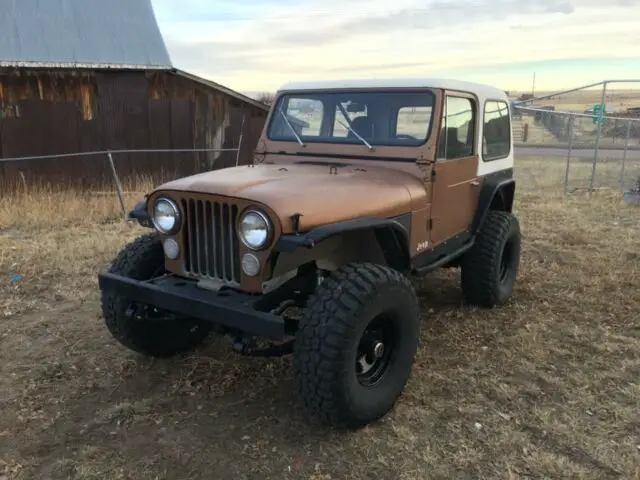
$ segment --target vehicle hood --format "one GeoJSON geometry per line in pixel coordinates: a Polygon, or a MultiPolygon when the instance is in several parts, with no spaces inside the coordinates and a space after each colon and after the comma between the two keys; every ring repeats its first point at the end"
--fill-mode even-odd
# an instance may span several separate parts
{"type": "Polygon", "coordinates": [[[225,196],[245,199],[266,206],[278,216],[284,233],[293,231],[292,215],[298,213],[303,215],[300,219],[300,230],[307,230],[316,226],[364,216],[378,216],[389,217],[411,212],[413,200],[424,197],[425,188],[420,179],[407,172],[378,166],[371,167],[355,165],[333,166],[329,164],[301,163],[292,164],[259,164],[252,166],[237,166],[194,175],[172,181],[158,187],[155,191],[168,190],[225,196]]]}

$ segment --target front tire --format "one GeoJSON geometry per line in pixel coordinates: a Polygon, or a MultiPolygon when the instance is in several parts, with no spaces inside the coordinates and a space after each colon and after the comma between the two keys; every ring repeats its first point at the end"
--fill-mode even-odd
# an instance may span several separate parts
{"type": "MultiPolygon", "coordinates": [[[[210,330],[210,326],[195,319],[181,317],[164,311],[160,311],[151,306],[137,304],[110,291],[102,292],[101,302],[102,312],[107,328],[114,338],[129,349],[146,356],[157,357],[167,357],[193,349],[206,338],[210,330]]],[[[138,280],[147,280],[164,273],[164,256],[161,243],[156,234],[152,233],[140,237],[123,247],[108,271],[115,274],[138,280]]]]}
{"type": "Polygon", "coordinates": [[[521,247],[521,236],[518,219],[509,212],[490,210],[487,215],[478,233],[474,247],[463,256],[462,263],[461,281],[463,296],[467,303],[487,308],[506,303],[511,298],[519,267],[521,247]]]}
{"type": "Polygon", "coordinates": [[[401,394],[410,375],[419,341],[420,315],[416,294],[409,280],[398,272],[387,267],[369,264],[351,264],[337,270],[321,283],[309,301],[298,331],[294,348],[294,368],[298,392],[305,406],[325,423],[352,428],[359,428],[383,416],[392,409],[401,394]]]}

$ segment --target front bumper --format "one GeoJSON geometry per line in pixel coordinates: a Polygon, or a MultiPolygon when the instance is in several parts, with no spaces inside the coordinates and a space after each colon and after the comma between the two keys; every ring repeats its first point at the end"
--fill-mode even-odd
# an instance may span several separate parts
{"type": "Polygon", "coordinates": [[[282,340],[286,335],[285,320],[280,316],[254,309],[256,297],[231,291],[214,292],[197,287],[196,282],[171,275],[161,277],[148,281],[141,281],[109,273],[100,273],[98,277],[100,290],[113,292],[135,302],[149,305],[178,314],[209,322],[251,335],[268,337],[277,340],[282,340]]]}

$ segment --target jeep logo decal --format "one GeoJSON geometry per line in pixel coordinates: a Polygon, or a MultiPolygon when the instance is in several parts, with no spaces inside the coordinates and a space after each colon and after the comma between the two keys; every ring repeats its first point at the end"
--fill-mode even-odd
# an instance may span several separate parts
{"type": "Polygon", "coordinates": [[[419,252],[424,250],[428,247],[429,243],[428,241],[422,241],[424,242],[419,242],[417,246],[417,251],[419,252]]]}

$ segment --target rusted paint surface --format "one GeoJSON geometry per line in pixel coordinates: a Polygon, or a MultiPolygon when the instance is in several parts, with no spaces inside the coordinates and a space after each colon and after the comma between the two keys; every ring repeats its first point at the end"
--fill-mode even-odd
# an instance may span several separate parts
{"type": "MultiPolygon", "coordinates": [[[[0,152],[3,157],[31,156],[104,150],[237,148],[244,114],[246,118],[239,164],[251,163],[253,151],[266,116],[264,110],[192,79],[166,72],[73,71],[0,69],[0,152]]],[[[236,152],[186,152],[182,153],[148,153],[114,154],[117,170],[124,177],[131,175],[151,175],[159,181],[236,164],[236,152]]],[[[29,179],[85,185],[110,181],[110,172],[105,158],[93,156],[79,156],[56,159],[2,162],[0,182],[11,182],[21,175],[29,179]]]]}
{"type": "Polygon", "coordinates": [[[374,215],[396,216],[409,212],[414,203],[420,206],[424,197],[425,188],[419,176],[419,169],[415,163],[404,162],[403,168],[391,168],[381,161],[365,163],[361,160],[354,160],[350,166],[340,168],[338,173],[332,174],[328,166],[309,163],[298,157],[300,163],[296,164],[281,157],[283,161],[273,165],[261,164],[251,168],[243,166],[218,172],[209,172],[194,176],[180,179],[158,186],[158,190],[166,190],[215,195],[233,198],[242,198],[263,205],[269,205],[278,219],[285,233],[294,233],[294,228],[291,216],[300,211],[308,212],[300,221],[300,227],[306,231],[327,223],[374,215]],[[324,208],[316,209],[319,201],[324,208]],[[414,167],[409,172],[408,166],[414,167]]]}

